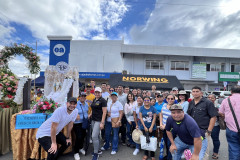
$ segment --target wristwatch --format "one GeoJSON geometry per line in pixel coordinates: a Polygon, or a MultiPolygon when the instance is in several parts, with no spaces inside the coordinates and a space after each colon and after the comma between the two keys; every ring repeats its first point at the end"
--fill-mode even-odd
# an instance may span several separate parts
{"type": "Polygon", "coordinates": [[[211,134],[213,132],[208,130],[207,129],[207,133],[211,134]]]}

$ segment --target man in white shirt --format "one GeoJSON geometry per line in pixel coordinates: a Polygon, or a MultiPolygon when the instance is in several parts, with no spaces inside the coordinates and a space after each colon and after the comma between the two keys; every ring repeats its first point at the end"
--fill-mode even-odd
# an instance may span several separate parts
{"type": "Polygon", "coordinates": [[[76,109],[75,109],[77,105],[77,99],[73,97],[72,97],[68,99],[67,106],[63,106],[56,109],[50,118],[43,123],[39,128],[36,135],[36,138],[40,144],[48,154],[47,160],[50,160],[55,159],[58,157],[67,149],[71,142],[71,138],[70,138],[72,127],[73,127],[73,123],[76,119],[78,114],[78,110],[76,109]],[[67,124],[67,137],[65,137],[63,133],[61,131],[67,124]],[[57,144],[61,144],[61,148],[57,149],[57,144]]]}
{"type": "Polygon", "coordinates": [[[107,84],[106,83],[102,83],[101,86],[102,92],[102,96],[106,101],[109,96],[110,95],[108,91],[107,90],[107,84]]]}

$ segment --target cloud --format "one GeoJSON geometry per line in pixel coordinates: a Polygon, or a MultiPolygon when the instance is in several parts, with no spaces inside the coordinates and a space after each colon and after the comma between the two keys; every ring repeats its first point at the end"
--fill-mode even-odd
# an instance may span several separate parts
{"type": "MultiPolygon", "coordinates": [[[[110,29],[120,23],[125,14],[128,10],[129,6],[125,4],[125,0],[117,0],[119,1],[111,0],[83,0],[85,1],[73,0],[68,1],[64,0],[48,0],[36,1],[20,0],[22,1],[14,0],[5,0],[0,2],[0,10],[2,14],[0,14],[0,19],[3,19],[8,22],[14,22],[22,24],[26,26],[32,33],[34,37],[39,39],[39,45],[48,45],[47,35],[72,35],[74,39],[85,39],[85,37],[91,37],[91,32],[96,32],[96,37],[103,37],[100,35],[104,34],[104,30],[110,29]]],[[[6,30],[2,34],[6,34],[5,37],[7,37],[15,30],[11,30],[11,26],[3,28],[6,30]]],[[[0,22],[0,31],[3,30],[2,27],[3,26],[0,22]]],[[[1,31],[0,36],[1,37],[1,31]]]]}
{"type": "Polygon", "coordinates": [[[145,25],[134,25],[129,31],[131,43],[138,44],[158,45],[173,46],[205,47],[214,48],[240,48],[239,44],[240,42],[240,31],[239,27],[240,23],[240,5],[239,1],[235,0],[229,1],[224,0],[218,1],[213,1],[207,2],[203,5],[201,0],[196,1],[184,0],[180,2],[178,1],[164,1],[164,4],[159,1],[156,2],[155,7],[145,25]],[[229,10],[232,5],[235,5],[234,11],[229,10]],[[227,6],[223,5],[227,3],[227,6]]]}

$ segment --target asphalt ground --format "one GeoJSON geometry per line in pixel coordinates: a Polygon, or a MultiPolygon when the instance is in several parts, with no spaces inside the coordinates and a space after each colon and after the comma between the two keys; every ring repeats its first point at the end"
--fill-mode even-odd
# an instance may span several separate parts
{"type": "MultiPolygon", "coordinates": [[[[144,152],[142,149],[139,154],[136,156],[133,155],[134,148],[130,148],[126,146],[121,146],[123,145],[119,144],[119,149],[117,153],[118,154],[113,155],[109,154],[111,153],[111,150],[103,151],[103,153],[104,154],[100,155],[99,160],[141,160],[143,156],[144,152]]],[[[228,160],[228,146],[226,138],[225,131],[221,130],[220,135],[220,141],[221,143],[219,153],[219,160],[228,160]]],[[[80,155],[81,159],[82,160],[91,160],[92,158],[91,152],[93,151],[93,148],[92,144],[90,144],[88,154],[87,156],[80,155]]],[[[12,152],[11,152],[4,155],[0,155],[0,160],[11,160],[13,159],[12,152]]],[[[70,154],[63,155],[63,156],[58,159],[60,160],[74,160],[73,153],[68,153],[70,154]]],[[[209,156],[210,154],[210,160],[212,160],[211,156],[212,154],[213,146],[211,142],[210,144],[210,151],[209,156]]],[[[155,153],[155,156],[156,160],[158,160],[159,152],[159,147],[155,153]]]]}

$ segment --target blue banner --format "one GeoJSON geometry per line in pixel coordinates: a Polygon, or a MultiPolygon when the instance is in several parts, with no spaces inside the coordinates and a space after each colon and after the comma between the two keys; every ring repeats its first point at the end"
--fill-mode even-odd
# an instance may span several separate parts
{"type": "Polygon", "coordinates": [[[48,115],[41,113],[37,113],[33,114],[26,114],[20,115],[20,114],[16,116],[16,122],[15,129],[28,129],[39,128],[41,125],[46,119],[46,116],[48,115]]]}
{"type": "Polygon", "coordinates": [[[62,61],[68,63],[69,61],[70,45],[70,40],[50,40],[50,52],[49,61],[49,65],[55,65],[59,62],[62,61]]]}
{"type": "Polygon", "coordinates": [[[96,78],[105,79],[109,79],[111,74],[122,74],[120,73],[103,72],[79,72],[79,78],[96,78]]]}

